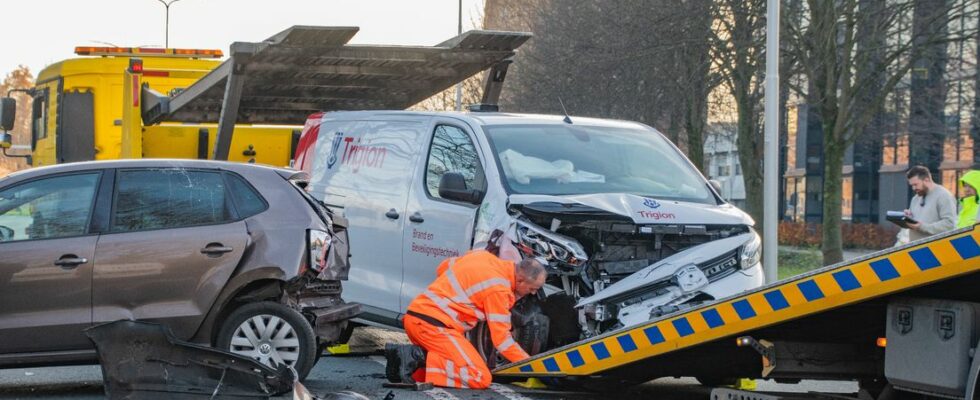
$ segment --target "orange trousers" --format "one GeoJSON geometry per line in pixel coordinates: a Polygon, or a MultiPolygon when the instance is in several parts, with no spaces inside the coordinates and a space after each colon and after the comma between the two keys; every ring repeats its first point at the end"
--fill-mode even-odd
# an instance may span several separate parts
{"type": "Polygon", "coordinates": [[[492,375],[486,364],[475,348],[461,333],[455,329],[436,327],[411,315],[405,315],[403,324],[408,337],[413,343],[425,349],[427,353],[425,373],[425,381],[437,386],[455,388],[487,389],[492,381],[492,375]]]}

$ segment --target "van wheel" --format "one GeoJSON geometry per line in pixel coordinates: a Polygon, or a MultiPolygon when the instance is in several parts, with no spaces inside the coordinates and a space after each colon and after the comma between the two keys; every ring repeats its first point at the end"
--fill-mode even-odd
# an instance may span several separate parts
{"type": "Polygon", "coordinates": [[[316,337],[309,322],[298,312],[275,302],[258,302],[244,305],[234,310],[222,324],[216,342],[217,348],[248,357],[274,368],[278,364],[283,364],[294,368],[300,380],[305,379],[312,368],[316,358],[317,344],[316,337]]]}
{"type": "Polygon", "coordinates": [[[477,351],[483,359],[490,370],[494,369],[499,365],[507,364],[507,360],[502,357],[497,351],[493,345],[488,326],[485,322],[479,322],[475,327],[468,332],[468,338],[477,351]]]}

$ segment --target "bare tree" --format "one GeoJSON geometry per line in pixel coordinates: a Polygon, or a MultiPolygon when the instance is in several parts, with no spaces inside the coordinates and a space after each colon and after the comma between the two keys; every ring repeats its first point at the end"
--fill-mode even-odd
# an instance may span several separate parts
{"type": "MultiPolygon", "coordinates": [[[[800,62],[810,90],[796,87],[799,92],[805,92],[819,115],[823,138],[823,167],[822,200],[823,215],[822,250],[825,264],[842,261],[841,215],[842,173],[845,151],[860,138],[896,87],[908,74],[921,50],[931,44],[956,40],[947,32],[910,32],[897,21],[911,13],[917,0],[866,1],[862,0],[807,0],[804,17],[799,20],[789,19],[784,26],[788,48],[800,62]]],[[[945,25],[962,10],[962,5],[949,8],[939,7],[922,23],[945,25]]]]}
{"type": "Polygon", "coordinates": [[[761,230],[766,222],[763,218],[763,190],[762,161],[764,157],[764,144],[761,132],[761,108],[764,85],[765,35],[765,0],[716,0],[713,9],[714,22],[711,55],[715,68],[721,76],[722,84],[734,100],[737,116],[737,147],[743,175],[746,197],[745,211],[749,213],[756,222],[757,228],[761,230]]]}
{"type": "Polygon", "coordinates": [[[534,33],[535,37],[521,48],[510,70],[501,101],[504,110],[558,114],[563,112],[559,99],[573,115],[629,119],[652,125],[681,147],[698,167],[703,167],[703,139],[707,118],[707,98],[712,86],[708,41],[711,27],[710,0],[675,1],[667,0],[624,0],[613,2],[593,0],[577,2],[545,1],[487,0],[486,5],[487,29],[526,30],[534,33]]]}
{"type": "MultiPolygon", "coordinates": [[[[30,143],[32,98],[23,92],[14,92],[11,96],[17,100],[17,106],[15,126],[12,132],[13,144],[25,144],[30,143]]],[[[5,96],[11,89],[28,89],[34,86],[34,78],[27,66],[19,66],[18,68],[7,74],[0,85],[0,97],[5,96]]],[[[0,154],[0,177],[10,172],[28,167],[23,158],[8,158],[0,154]]]]}
{"type": "MultiPolygon", "coordinates": [[[[455,105],[456,99],[456,85],[439,93],[410,107],[410,110],[429,111],[451,111],[456,109],[455,105]]],[[[462,81],[462,109],[465,110],[467,106],[479,103],[481,99],[486,72],[482,72],[462,81]]]]}
{"type": "Polygon", "coordinates": [[[687,154],[690,159],[702,172],[706,172],[707,165],[704,159],[704,145],[708,119],[709,93],[721,82],[720,75],[716,71],[712,71],[711,42],[713,21],[711,16],[712,0],[692,0],[676,4],[681,13],[689,17],[677,29],[677,35],[684,40],[671,49],[670,58],[673,62],[671,75],[679,78],[668,81],[670,97],[674,97],[682,109],[683,124],[681,129],[685,134],[687,154]]]}

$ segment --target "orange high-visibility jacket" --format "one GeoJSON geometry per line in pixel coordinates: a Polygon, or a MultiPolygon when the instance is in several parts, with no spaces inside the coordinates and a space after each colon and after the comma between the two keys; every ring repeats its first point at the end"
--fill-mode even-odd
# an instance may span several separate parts
{"type": "Polygon", "coordinates": [[[487,251],[478,250],[443,261],[437,269],[437,279],[421,294],[412,301],[407,310],[435,318],[447,326],[462,332],[470,330],[480,321],[487,321],[493,344],[500,353],[510,361],[515,362],[528,358],[528,354],[516,343],[511,335],[511,316],[510,311],[516,300],[514,292],[516,285],[515,266],[513,262],[501,260],[487,251]]]}

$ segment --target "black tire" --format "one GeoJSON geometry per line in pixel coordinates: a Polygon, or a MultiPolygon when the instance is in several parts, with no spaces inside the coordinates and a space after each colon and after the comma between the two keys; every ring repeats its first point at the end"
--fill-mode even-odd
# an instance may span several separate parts
{"type": "Polygon", "coordinates": [[[468,332],[469,340],[483,359],[490,370],[494,369],[499,365],[508,363],[497,351],[493,345],[490,335],[489,329],[486,322],[479,322],[475,327],[468,332]]]}
{"type": "MultiPolygon", "coordinates": [[[[549,318],[542,314],[538,313],[527,317],[524,326],[514,325],[511,333],[518,345],[532,356],[548,350],[547,345],[549,326],[549,318]]],[[[492,370],[499,366],[509,363],[496,349],[493,344],[489,328],[486,322],[479,322],[469,333],[469,339],[477,351],[485,361],[488,368],[492,370]]]]}
{"type": "Polygon", "coordinates": [[[215,348],[250,357],[271,366],[281,360],[295,369],[300,380],[305,379],[315,363],[317,356],[317,339],[310,324],[301,314],[294,310],[275,302],[260,302],[246,304],[234,310],[222,323],[216,341],[215,348]],[[261,328],[255,324],[260,320],[265,324],[271,322],[276,323],[272,331],[265,335],[254,334],[261,328]],[[253,347],[251,342],[241,329],[252,329],[253,336],[261,341],[259,346],[253,347]],[[271,340],[261,340],[271,336],[271,340]]]}
{"type": "Polygon", "coordinates": [[[346,321],[346,325],[344,329],[341,334],[336,341],[337,344],[347,344],[351,338],[355,327],[360,326],[360,325],[350,321],[346,321]]]}

